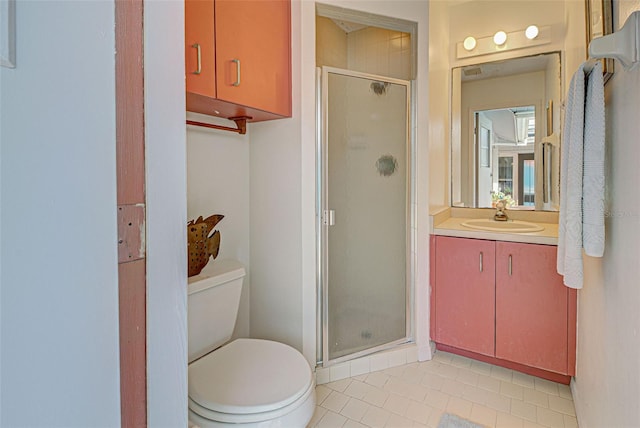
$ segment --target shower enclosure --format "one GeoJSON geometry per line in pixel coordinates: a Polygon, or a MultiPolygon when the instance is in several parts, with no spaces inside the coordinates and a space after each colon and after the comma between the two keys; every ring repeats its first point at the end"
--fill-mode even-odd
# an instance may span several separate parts
{"type": "Polygon", "coordinates": [[[411,335],[411,269],[410,262],[411,234],[411,149],[409,130],[410,83],[406,81],[322,66],[319,79],[320,117],[318,156],[318,191],[319,270],[322,352],[319,356],[324,366],[357,357],[408,341],[411,335]]]}

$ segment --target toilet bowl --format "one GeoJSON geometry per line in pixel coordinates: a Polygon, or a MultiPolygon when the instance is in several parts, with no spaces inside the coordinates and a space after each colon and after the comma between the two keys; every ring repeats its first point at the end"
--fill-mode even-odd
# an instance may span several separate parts
{"type": "Polygon", "coordinates": [[[295,349],[279,342],[257,339],[237,339],[218,348],[230,338],[236,318],[242,282],[245,272],[241,264],[235,261],[221,261],[204,268],[200,275],[189,278],[189,342],[188,399],[190,424],[203,428],[229,426],[248,427],[305,427],[315,412],[315,384],[312,371],[306,359],[295,349]]]}
{"type": "Polygon", "coordinates": [[[269,426],[304,427],[315,411],[315,385],[309,365],[299,352],[288,346],[277,342],[254,339],[238,339],[194,362],[189,367],[189,415],[191,420],[202,428],[224,426],[235,424],[245,427],[265,427],[269,426]]]}

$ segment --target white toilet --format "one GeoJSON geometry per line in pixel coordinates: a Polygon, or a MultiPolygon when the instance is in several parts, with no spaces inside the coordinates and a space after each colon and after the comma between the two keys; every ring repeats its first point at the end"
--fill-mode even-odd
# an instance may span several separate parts
{"type": "Polygon", "coordinates": [[[302,354],[290,346],[273,341],[254,339],[237,339],[225,345],[232,335],[237,315],[245,270],[239,262],[232,260],[220,260],[208,264],[199,275],[189,278],[188,285],[188,340],[189,354],[188,389],[189,423],[203,428],[237,425],[241,427],[305,427],[312,417],[315,409],[315,384],[312,370],[302,354]]]}

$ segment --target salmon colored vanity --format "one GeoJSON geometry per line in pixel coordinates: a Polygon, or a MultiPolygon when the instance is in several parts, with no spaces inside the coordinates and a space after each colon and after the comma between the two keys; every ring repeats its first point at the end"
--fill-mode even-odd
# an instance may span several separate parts
{"type": "Polygon", "coordinates": [[[431,336],[438,349],[444,350],[513,369],[558,382],[569,383],[571,376],[575,374],[576,324],[577,291],[564,286],[561,275],[556,273],[556,246],[539,244],[452,236],[441,236],[433,234],[431,240],[431,336]]]}

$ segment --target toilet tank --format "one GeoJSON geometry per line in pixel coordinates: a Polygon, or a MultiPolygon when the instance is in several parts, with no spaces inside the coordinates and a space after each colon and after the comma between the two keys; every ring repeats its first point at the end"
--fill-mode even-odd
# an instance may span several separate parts
{"type": "Polygon", "coordinates": [[[208,264],[199,275],[188,278],[188,357],[190,362],[204,355],[228,342],[232,335],[236,321],[245,270],[244,266],[239,262],[234,260],[219,260],[208,264]]]}

